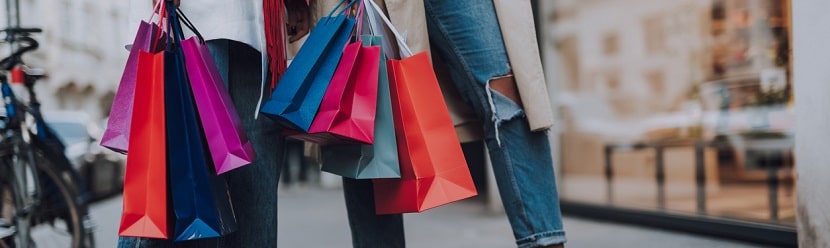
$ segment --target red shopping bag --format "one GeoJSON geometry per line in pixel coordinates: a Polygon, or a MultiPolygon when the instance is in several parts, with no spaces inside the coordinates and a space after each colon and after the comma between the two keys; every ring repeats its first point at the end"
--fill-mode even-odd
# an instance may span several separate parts
{"type": "Polygon", "coordinates": [[[153,54],[141,51],[138,56],[138,72],[136,82],[134,103],[129,144],[130,149],[127,161],[123,193],[123,210],[119,232],[120,236],[155,238],[168,238],[168,215],[166,153],[164,76],[164,53],[153,54]]]}
{"type": "Polygon", "coordinates": [[[378,83],[380,52],[380,46],[362,46],[362,41],[358,40],[345,48],[337,69],[326,91],[319,109],[307,134],[294,135],[290,137],[324,145],[356,143],[372,144],[374,140],[374,132],[378,91],[378,83]]]}
{"type": "Polygon", "coordinates": [[[390,60],[388,64],[395,131],[397,139],[401,175],[401,179],[373,179],[377,214],[388,214],[420,212],[442,205],[474,196],[477,193],[446,105],[444,101],[432,66],[426,53],[422,53],[400,60],[390,60]]]}

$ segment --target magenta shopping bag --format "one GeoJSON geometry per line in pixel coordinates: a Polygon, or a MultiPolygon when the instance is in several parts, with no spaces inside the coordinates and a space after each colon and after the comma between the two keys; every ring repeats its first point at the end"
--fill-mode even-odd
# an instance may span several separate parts
{"type": "Polygon", "coordinates": [[[191,89],[193,93],[206,139],[217,173],[220,174],[251,163],[255,156],[254,150],[243,128],[238,114],[206,44],[197,37],[192,37],[182,42],[182,48],[184,52],[187,72],[190,82],[191,89]]]}
{"type": "Polygon", "coordinates": [[[137,65],[139,52],[146,52],[151,53],[158,52],[160,45],[165,45],[161,42],[155,42],[160,35],[159,29],[157,25],[142,21],[139,26],[139,28],[131,48],[129,56],[117,91],[115,95],[106,129],[101,140],[101,145],[117,152],[123,153],[127,153],[132,114],[138,64],[137,65]]]}

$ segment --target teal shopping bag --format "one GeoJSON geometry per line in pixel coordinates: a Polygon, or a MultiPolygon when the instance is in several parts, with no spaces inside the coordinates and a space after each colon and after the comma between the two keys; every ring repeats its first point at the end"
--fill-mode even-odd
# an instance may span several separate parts
{"type": "MultiPolygon", "coordinates": [[[[400,178],[397,146],[392,113],[390,89],[385,59],[381,50],[378,83],[378,91],[373,145],[335,145],[323,147],[323,163],[322,170],[345,177],[357,179],[400,178]]],[[[364,35],[363,40],[364,46],[381,46],[382,36],[364,35]]]]}
{"type": "MultiPolygon", "coordinates": [[[[332,15],[346,1],[342,1],[327,17],[321,18],[287,69],[272,93],[271,97],[260,111],[286,127],[307,132],[319,108],[326,90],[338,64],[344,48],[350,37],[355,23],[354,19],[345,14],[332,15]]],[[[352,0],[346,7],[347,10],[356,1],[352,0]]]]}

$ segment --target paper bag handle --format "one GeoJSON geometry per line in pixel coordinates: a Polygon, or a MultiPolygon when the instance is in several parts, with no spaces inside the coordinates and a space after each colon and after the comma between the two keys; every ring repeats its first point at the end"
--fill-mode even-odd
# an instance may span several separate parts
{"type": "Polygon", "coordinates": [[[403,38],[403,37],[394,26],[389,19],[378,5],[374,1],[370,0],[363,0],[365,5],[371,5],[375,11],[376,14],[381,17],[383,21],[387,24],[387,26],[394,35],[399,47],[401,57],[404,58],[412,56],[413,54],[411,50],[403,38]]]}

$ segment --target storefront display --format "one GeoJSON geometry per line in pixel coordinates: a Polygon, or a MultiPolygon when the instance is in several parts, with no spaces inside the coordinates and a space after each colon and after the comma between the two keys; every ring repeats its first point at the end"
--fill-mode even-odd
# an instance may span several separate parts
{"type": "Polygon", "coordinates": [[[636,209],[768,224],[789,228],[795,225],[794,190],[794,117],[790,57],[790,31],[789,0],[707,0],[650,1],[647,7],[632,8],[643,1],[622,0],[618,1],[553,1],[543,22],[543,43],[549,45],[547,71],[555,73],[549,83],[557,85],[552,93],[562,123],[558,134],[563,201],[584,204],[594,204],[623,209],[636,209]]]}

